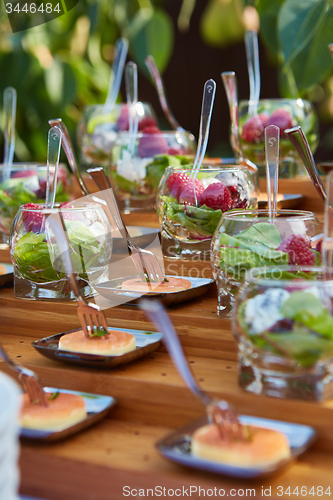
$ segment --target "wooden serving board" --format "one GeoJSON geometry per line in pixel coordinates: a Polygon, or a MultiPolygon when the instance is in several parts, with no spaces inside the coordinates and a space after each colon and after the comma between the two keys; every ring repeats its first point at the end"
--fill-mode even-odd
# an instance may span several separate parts
{"type": "MultiPolygon", "coordinates": [[[[17,361],[36,371],[45,385],[111,395],[118,399],[118,404],[104,421],[89,430],[62,442],[42,446],[23,441],[20,462],[22,478],[21,483],[22,493],[52,500],[114,500],[123,498],[123,487],[128,486],[135,489],[162,486],[171,489],[194,486],[205,488],[224,488],[228,493],[231,488],[253,488],[256,492],[255,498],[261,498],[261,487],[277,492],[277,486],[287,488],[323,486],[325,490],[331,485],[333,438],[332,420],[333,416],[333,402],[314,403],[257,396],[243,392],[238,386],[236,349],[229,320],[216,317],[216,296],[214,290],[194,302],[180,305],[169,310],[196,378],[204,389],[217,397],[230,401],[241,413],[313,425],[319,431],[319,438],[314,447],[298,460],[276,476],[255,481],[238,481],[178,466],[159,456],[154,446],[155,442],[173,430],[203,415],[204,410],[201,404],[184,385],[162,345],[158,351],[135,363],[111,370],[101,370],[75,367],[52,361],[39,355],[30,345],[33,340],[79,326],[74,303],[35,302],[15,299],[12,289],[2,289],[0,293],[1,314],[0,339],[9,354],[17,361]]],[[[143,329],[153,329],[140,310],[129,306],[122,306],[106,311],[109,325],[143,329]]],[[[0,363],[1,369],[9,373],[6,365],[0,363]]],[[[192,498],[200,498],[193,493],[192,498]]]]}
{"type": "MultiPolygon", "coordinates": [[[[111,370],[80,368],[49,360],[35,351],[31,345],[33,340],[79,327],[75,304],[27,301],[15,299],[13,289],[0,289],[0,306],[1,310],[0,341],[13,359],[36,371],[44,385],[111,395],[119,401],[107,418],[94,427],[65,441],[47,445],[22,441],[20,462],[22,493],[47,500],[119,500],[132,488],[132,496],[152,496],[151,489],[158,487],[179,491],[192,489],[191,498],[201,498],[194,488],[225,490],[225,496],[245,497],[245,490],[251,490],[251,498],[281,498],[281,487],[283,492],[300,490],[304,486],[302,498],[317,498],[317,487],[333,493],[332,479],[333,455],[333,401],[317,403],[257,396],[244,392],[237,385],[237,353],[230,320],[219,318],[216,313],[217,300],[216,290],[213,286],[207,294],[194,301],[170,308],[169,312],[196,378],[204,389],[219,398],[229,400],[240,413],[312,425],[318,430],[318,440],[314,446],[294,463],[275,476],[253,481],[236,480],[182,467],[161,457],[155,449],[155,442],[176,428],[182,426],[204,414],[204,407],[185,387],[162,344],[156,352],[137,362],[111,370]],[[238,489],[242,490],[238,496],[234,494],[238,489]]],[[[109,326],[154,330],[139,308],[127,305],[106,310],[109,326]]],[[[210,277],[210,262],[173,261],[165,259],[166,274],[187,275],[194,271],[205,277],[210,277]]],[[[156,214],[133,214],[125,217],[125,222],[130,225],[159,226],[156,214]]],[[[315,200],[318,195],[312,192],[308,180],[307,186],[314,204],[302,207],[308,209],[313,206],[321,213],[323,208],[315,200]]],[[[293,179],[283,192],[304,193],[295,187],[299,182],[293,179]]],[[[5,262],[8,251],[0,253],[0,261],[5,262]]],[[[9,373],[7,366],[0,361],[0,368],[9,373]]],[[[294,498],[286,492],[282,498],[294,498]]]]}

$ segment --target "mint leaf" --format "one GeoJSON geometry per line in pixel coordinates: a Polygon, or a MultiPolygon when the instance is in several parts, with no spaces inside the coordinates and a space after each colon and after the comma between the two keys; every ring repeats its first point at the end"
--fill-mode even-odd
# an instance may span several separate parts
{"type": "Polygon", "coordinates": [[[280,346],[283,350],[288,352],[301,366],[306,367],[310,366],[323,356],[328,357],[333,355],[333,342],[322,337],[319,337],[311,333],[308,329],[303,327],[304,328],[295,328],[291,333],[275,333],[265,332],[266,337],[272,340],[276,344],[280,346]]]}
{"type": "Polygon", "coordinates": [[[276,227],[272,224],[264,222],[260,222],[253,225],[238,233],[237,238],[241,238],[242,240],[251,241],[255,242],[256,244],[260,243],[271,248],[277,248],[281,243],[281,237],[279,232],[276,227]]]}
{"type": "Polygon", "coordinates": [[[47,399],[51,401],[55,400],[60,394],[60,393],[61,392],[57,391],[55,392],[54,392],[47,396],[47,399]]]}
{"type": "Polygon", "coordinates": [[[102,327],[97,328],[99,329],[94,329],[94,333],[92,333],[88,336],[90,337],[95,338],[103,337],[109,334],[109,332],[105,329],[102,327]]]}
{"type": "Polygon", "coordinates": [[[113,171],[110,174],[114,181],[115,185],[116,185],[122,190],[129,193],[136,193],[138,189],[138,185],[136,182],[127,180],[127,179],[113,171]]]}
{"type": "Polygon", "coordinates": [[[287,300],[283,303],[281,310],[282,315],[306,326],[312,330],[328,338],[333,340],[333,317],[323,305],[321,300],[319,299],[313,294],[309,292],[301,292],[293,292],[287,300]]]}

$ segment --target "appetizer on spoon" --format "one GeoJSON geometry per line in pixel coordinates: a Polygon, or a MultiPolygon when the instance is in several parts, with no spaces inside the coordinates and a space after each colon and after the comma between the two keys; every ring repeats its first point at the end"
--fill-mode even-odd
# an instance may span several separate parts
{"type": "Polygon", "coordinates": [[[163,334],[163,340],[174,363],[184,381],[189,388],[205,405],[210,424],[198,428],[193,434],[191,442],[191,453],[196,457],[223,463],[242,469],[253,467],[265,469],[289,460],[291,455],[288,439],[282,432],[253,425],[246,425],[242,424],[236,412],[227,401],[214,399],[198,387],[184,355],[179,339],[164,308],[158,301],[141,300],[141,307],[152,321],[163,334]]]}

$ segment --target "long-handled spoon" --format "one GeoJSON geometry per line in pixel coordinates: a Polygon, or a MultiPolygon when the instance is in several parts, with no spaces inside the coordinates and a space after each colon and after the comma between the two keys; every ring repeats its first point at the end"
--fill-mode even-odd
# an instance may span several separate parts
{"type": "Polygon", "coordinates": [[[255,182],[257,189],[259,189],[258,170],[257,166],[252,162],[244,157],[241,147],[239,136],[238,113],[238,102],[237,81],[235,73],[234,71],[220,73],[225,90],[229,107],[231,123],[231,144],[235,157],[236,162],[237,164],[246,166],[252,173],[255,177],[255,182]]]}
{"type": "Polygon", "coordinates": [[[55,126],[49,130],[48,135],[47,167],[47,177],[45,209],[53,208],[55,200],[57,185],[58,169],[62,138],[62,133],[59,127],[55,126]]]}
{"type": "Polygon", "coordinates": [[[250,90],[249,115],[256,115],[257,113],[258,104],[260,93],[261,81],[260,76],[259,57],[258,36],[256,30],[250,30],[245,33],[245,42],[247,61],[249,77],[250,90]]]}
{"type": "Polygon", "coordinates": [[[279,148],[280,128],[274,125],[270,125],[265,128],[265,144],[266,166],[266,178],[268,202],[269,214],[269,218],[275,218],[276,214],[277,203],[278,181],[279,153],[279,148]]]}
{"type": "Polygon", "coordinates": [[[163,81],[153,56],[149,55],[145,60],[146,65],[154,82],[159,98],[162,109],[166,118],[170,124],[173,129],[179,131],[184,131],[184,128],[180,126],[180,125],[174,116],[171,110],[167,99],[163,81]]]}
{"type": "Polygon", "coordinates": [[[126,65],[125,70],[126,94],[128,107],[129,117],[129,139],[128,150],[132,158],[134,154],[135,141],[138,129],[138,117],[136,109],[138,98],[138,82],[137,65],[131,61],[126,65]]]}
{"type": "Polygon", "coordinates": [[[240,142],[239,136],[238,113],[238,100],[237,81],[236,76],[234,71],[220,73],[225,90],[229,107],[231,123],[231,145],[235,155],[236,162],[243,158],[240,142]]]}
{"type": "Polygon", "coordinates": [[[233,410],[227,401],[219,400],[215,400],[201,389],[198,386],[187,362],[185,357],[178,337],[164,307],[158,301],[140,300],[140,306],[163,335],[163,340],[172,359],[181,376],[188,387],[192,392],[196,396],[202,401],[206,408],[207,413],[211,421],[218,425],[221,435],[224,439],[229,440],[237,439],[241,441],[246,441],[247,437],[238,419],[237,413],[233,410]]]}
{"type": "Polygon", "coordinates": [[[11,359],[3,348],[0,343],[0,357],[5,361],[9,368],[16,372],[19,376],[19,380],[29,397],[30,402],[34,404],[46,407],[48,406],[48,404],[44,390],[42,385],[37,375],[31,370],[21,365],[17,364],[11,359]]]}
{"type": "Polygon", "coordinates": [[[194,162],[191,173],[191,179],[193,180],[195,201],[197,205],[197,200],[195,188],[195,180],[204,158],[206,152],[209,134],[211,118],[215,96],[216,88],[216,83],[213,79],[209,79],[211,80],[206,81],[204,86],[203,97],[201,112],[200,124],[198,140],[198,145],[196,154],[194,162]]]}
{"type": "Polygon", "coordinates": [[[326,194],[325,189],[322,183],[318,170],[313,156],[308,142],[303,130],[299,125],[295,127],[291,128],[284,131],[290,141],[298,152],[309,175],[313,183],[319,194],[325,202],[326,199],[326,194]]]}
{"type": "Polygon", "coordinates": [[[75,177],[80,187],[81,191],[83,195],[88,195],[89,191],[82,178],[76,159],[72,142],[68,131],[66,126],[60,117],[56,119],[52,119],[48,121],[48,122],[51,127],[57,126],[61,130],[62,134],[62,145],[66,155],[69,165],[70,169],[72,173],[75,177]]]}
{"type": "Polygon", "coordinates": [[[125,63],[128,50],[128,42],[126,38],[121,38],[116,41],[115,47],[115,58],[113,62],[110,80],[108,92],[106,100],[103,109],[103,114],[110,113],[116,102],[120,89],[121,82],[125,63]]]}
{"type": "Polygon", "coordinates": [[[15,146],[15,127],[16,109],[17,95],[16,90],[12,87],[8,87],[4,89],[3,97],[4,105],[5,126],[4,127],[4,160],[3,179],[7,180],[10,178],[15,146]]]}

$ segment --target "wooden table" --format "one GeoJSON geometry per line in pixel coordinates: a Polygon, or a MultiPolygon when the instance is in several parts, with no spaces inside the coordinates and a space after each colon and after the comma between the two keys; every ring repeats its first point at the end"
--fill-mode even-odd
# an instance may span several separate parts
{"type": "MultiPolygon", "coordinates": [[[[183,384],[163,346],[154,353],[141,360],[126,366],[110,370],[78,368],[49,360],[38,354],[30,345],[33,340],[74,328],[79,326],[75,304],[26,301],[15,299],[12,288],[0,289],[1,318],[0,340],[13,358],[37,372],[45,385],[91,392],[115,396],[118,403],[105,419],[92,428],[61,442],[45,445],[22,441],[20,464],[21,470],[21,493],[50,500],[117,500],[129,496],[152,497],[151,489],[156,487],[155,496],[174,496],[202,498],[198,491],[200,487],[206,491],[206,496],[225,490],[225,496],[261,498],[296,498],[296,494],[288,495],[288,486],[292,494],[298,486],[299,496],[318,499],[317,487],[330,488],[333,494],[332,476],[333,460],[333,401],[315,403],[258,396],[244,392],[238,387],[236,348],[232,333],[230,320],[219,318],[216,313],[216,290],[214,285],[204,297],[168,309],[194,373],[203,388],[213,395],[229,400],[241,413],[313,425],[320,435],[314,446],[299,459],[277,475],[256,481],[232,479],[189,469],[168,461],[159,455],[154,446],[155,442],[173,430],[203,415],[205,409],[183,384]],[[307,487],[308,494],[300,495],[302,485],[307,487]]],[[[138,308],[126,305],[106,310],[109,326],[142,329],[154,329],[138,308]]],[[[184,274],[194,264],[184,261],[174,262],[165,260],[167,273],[173,274],[183,265],[184,274]]],[[[127,224],[157,225],[156,216],[149,215],[138,218],[127,217],[127,224]]],[[[210,262],[197,262],[196,266],[206,277],[210,272],[210,262]]],[[[6,365],[1,362],[0,368],[8,372],[6,365]]]]}

